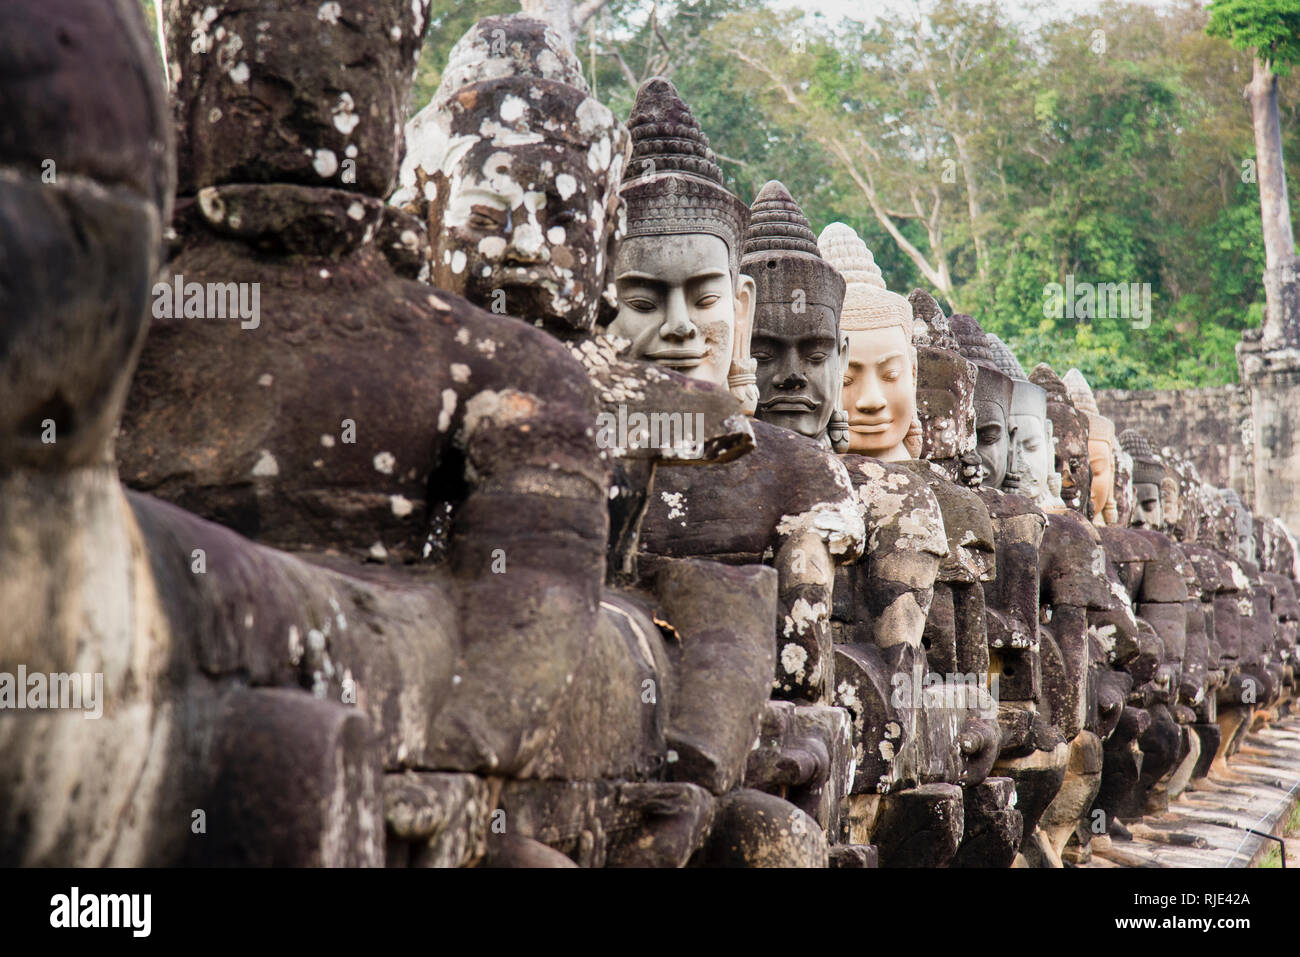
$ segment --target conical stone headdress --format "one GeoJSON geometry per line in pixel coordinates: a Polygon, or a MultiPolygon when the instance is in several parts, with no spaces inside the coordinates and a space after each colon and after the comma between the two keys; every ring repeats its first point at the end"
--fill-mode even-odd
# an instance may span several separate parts
{"type": "Polygon", "coordinates": [[[697,120],[669,80],[656,76],[641,84],[628,125],[634,149],[619,191],[627,206],[627,238],[635,237],[702,233],[717,236],[726,244],[733,273],[739,273],[740,249],[750,210],[724,186],[721,169],[697,120]]]}
{"type": "Polygon", "coordinates": [[[758,307],[768,304],[792,305],[794,290],[802,290],[806,304],[826,307],[838,319],[845,295],[846,283],[838,271],[822,257],[809,222],[784,185],[777,181],[770,181],[760,190],[750,210],[750,222],[746,233],[740,269],[755,280],[758,307]]]}
{"type": "Polygon", "coordinates": [[[417,209],[426,199],[418,194],[416,168],[453,176],[455,167],[469,157],[471,169],[486,168],[491,155],[503,147],[532,146],[540,152],[555,146],[586,153],[599,196],[610,195],[623,172],[629,144],[628,131],[609,109],[592,97],[577,58],[559,36],[542,21],[520,14],[484,18],[473,25],[452,48],[435,97],[406,125],[407,151],[400,174],[401,186],[391,199],[394,204],[415,203],[417,209]]]}
{"type": "Polygon", "coordinates": [[[948,323],[961,355],[977,366],[976,402],[993,402],[1009,412],[1011,408],[1013,389],[1012,379],[999,369],[994,351],[991,347],[988,336],[977,321],[971,315],[958,313],[949,318],[948,323]]]}
{"type": "Polygon", "coordinates": [[[1048,403],[1058,403],[1070,406],[1071,410],[1075,408],[1073,401],[1065,384],[1049,365],[1045,363],[1040,363],[1029,373],[1029,380],[1043,388],[1047,394],[1048,403]]]}
{"type": "Polygon", "coordinates": [[[1136,430],[1127,429],[1119,434],[1118,439],[1121,448],[1133,458],[1133,483],[1138,484],[1150,484],[1159,485],[1166,476],[1166,470],[1145,436],[1136,430]]]}
{"type": "Polygon", "coordinates": [[[914,320],[914,345],[927,345],[960,353],[959,344],[953,335],[948,320],[938,303],[931,294],[917,287],[908,296],[908,301],[912,308],[914,320]]]}
{"type": "Polygon", "coordinates": [[[1106,439],[1114,449],[1119,450],[1113,421],[1100,414],[1097,403],[1090,387],[1077,368],[1071,368],[1062,379],[1076,407],[1088,415],[1090,431],[1090,435],[1106,439]]]}
{"type": "Polygon", "coordinates": [[[1046,420],[1046,391],[1030,381],[1018,359],[1006,344],[998,336],[986,332],[988,343],[998,369],[1010,378],[1013,384],[1013,394],[1011,412],[1018,415],[1033,415],[1046,420]]]}
{"type": "Polygon", "coordinates": [[[832,223],[825,228],[818,239],[818,245],[824,258],[844,276],[847,284],[841,319],[841,331],[857,331],[897,326],[902,329],[910,345],[913,335],[913,318],[911,304],[903,297],[888,290],[880,270],[867,246],[851,227],[843,223],[832,223]]]}

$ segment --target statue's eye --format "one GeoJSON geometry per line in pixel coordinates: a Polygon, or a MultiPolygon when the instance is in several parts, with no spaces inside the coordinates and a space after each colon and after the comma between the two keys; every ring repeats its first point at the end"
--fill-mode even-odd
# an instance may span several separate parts
{"type": "Polygon", "coordinates": [[[576,217],[576,210],[567,207],[562,209],[553,216],[550,221],[552,225],[566,226],[574,221],[576,217]]]}
{"type": "Polygon", "coordinates": [[[468,220],[468,224],[472,229],[479,230],[493,230],[498,228],[498,221],[493,217],[487,214],[475,211],[471,213],[468,220]]]}
{"type": "Polygon", "coordinates": [[[759,362],[766,362],[771,360],[771,355],[764,351],[755,350],[751,348],[751,358],[752,358],[759,362]]]}
{"type": "Polygon", "coordinates": [[[721,297],[716,294],[707,294],[698,299],[696,303],[697,307],[704,309],[710,308],[718,302],[721,297]]]}
{"type": "Polygon", "coordinates": [[[635,311],[646,313],[657,310],[657,303],[652,300],[645,298],[629,298],[622,301],[635,311]]]}
{"type": "Polygon", "coordinates": [[[827,358],[827,354],[823,352],[816,352],[805,357],[807,361],[818,364],[822,362],[827,358]]]}

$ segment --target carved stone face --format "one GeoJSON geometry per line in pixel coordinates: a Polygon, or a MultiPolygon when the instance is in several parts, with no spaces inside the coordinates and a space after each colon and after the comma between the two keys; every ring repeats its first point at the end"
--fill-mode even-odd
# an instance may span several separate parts
{"type": "Polygon", "coordinates": [[[922,426],[923,450],[922,457],[933,460],[953,459],[974,450],[976,419],[974,411],[976,375],[976,366],[950,350],[921,344],[918,348],[917,412],[922,426]]]}
{"type": "Polygon", "coordinates": [[[1010,417],[1013,433],[1008,471],[1003,487],[1011,491],[1015,491],[1036,501],[1048,495],[1048,476],[1051,471],[1053,456],[1049,421],[1033,414],[1014,414],[1010,417]]]}
{"type": "Polygon", "coordinates": [[[896,462],[911,458],[902,443],[916,414],[915,351],[901,325],[847,332],[848,348],[843,376],[842,402],[849,419],[849,452],[896,462]]]}
{"type": "Polygon", "coordinates": [[[803,314],[795,314],[785,304],[771,303],[759,307],[755,319],[755,328],[751,342],[751,355],[757,362],[756,372],[760,396],[756,418],[818,440],[823,437],[836,403],[840,374],[840,344],[836,340],[836,316],[825,306],[809,304],[803,314]]]}
{"type": "Polygon", "coordinates": [[[976,400],[977,429],[977,452],[984,470],[983,486],[991,488],[1000,488],[1007,474],[1012,432],[1006,409],[1000,403],[984,400],[976,400]]]}
{"type": "Polygon", "coordinates": [[[1086,515],[1092,479],[1092,475],[1089,463],[1087,419],[1085,415],[1066,403],[1048,401],[1048,413],[1053,429],[1054,462],[1052,467],[1062,478],[1061,496],[1066,505],[1076,512],[1086,515]]]}
{"type": "Polygon", "coordinates": [[[589,169],[587,151],[573,148],[556,149],[532,144],[502,148],[483,140],[452,164],[450,179],[440,171],[431,180],[436,188],[430,219],[432,250],[431,281],[436,286],[459,294],[483,308],[532,322],[560,335],[589,333],[595,321],[612,230],[603,196],[589,169]]]}
{"type": "Polygon", "coordinates": [[[1134,483],[1135,505],[1130,523],[1133,527],[1157,529],[1161,528],[1164,523],[1164,518],[1159,485],[1152,483],[1134,483]]]}
{"type": "Polygon", "coordinates": [[[1094,516],[1102,516],[1105,506],[1114,499],[1114,464],[1112,446],[1106,438],[1090,438],[1088,444],[1089,463],[1092,475],[1090,495],[1094,516]]]}
{"type": "Polygon", "coordinates": [[[609,329],[610,334],[632,340],[632,356],[667,366],[687,376],[726,386],[737,334],[747,337],[754,313],[754,282],[748,275],[732,275],[727,247],[721,238],[701,233],[673,235],[627,237],[620,242],[616,256],[614,276],[619,300],[617,314],[609,329]]]}

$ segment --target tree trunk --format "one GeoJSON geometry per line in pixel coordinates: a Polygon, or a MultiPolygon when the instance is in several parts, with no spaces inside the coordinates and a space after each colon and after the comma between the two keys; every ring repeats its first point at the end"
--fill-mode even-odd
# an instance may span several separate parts
{"type": "Polygon", "coordinates": [[[1263,333],[1265,345],[1280,344],[1300,346],[1300,289],[1298,285],[1293,233],[1288,202],[1281,138],[1276,77],[1266,63],[1256,57],[1252,80],[1245,92],[1251,107],[1256,147],[1257,178],[1260,194],[1263,235],[1266,257],[1265,271],[1266,315],[1263,333]]]}
{"type": "Polygon", "coordinates": [[[561,35],[570,48],[574,48],[578,31],[610,0],[585,0],[581,3],[574,0],[520,0],[521,13],[545,22],[561,35]]]}

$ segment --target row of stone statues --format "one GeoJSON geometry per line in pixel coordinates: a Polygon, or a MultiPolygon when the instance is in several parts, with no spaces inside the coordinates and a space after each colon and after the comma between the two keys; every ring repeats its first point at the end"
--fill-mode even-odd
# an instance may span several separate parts
{"type": "Polygon", "coordinates": [[[1250,728],[1290,706],[1297,638],[1296,542],[1284,526],[1201,481],[1191,461],[1103,418],[1081,374],[1023,367],[1003,342],[923,292],[892,293],[863,240],[843,222],[816,233],[784,185],[769,182],[748,207],[728,190],[704,132],[669,80],[646,81],[626,126],[592,96],[575,55],[545,23],[520,16],[484,18],[453,47],[434,99],[403,126],[427,4],[380,0],[362,7],[176,1],[166,8],[172,111],[134,0],[21,0],[0,13],[0,53],[20,65],[0,80],[14,135],[0,144],[0,604],[12,623],[0,645],[0,672],[104,673],[103,718],[40,709],[0,715],[0,861],[29,864],[385,864],[399,866],[1061,866],[1125,838],[1187,788],[1230,788],[1237,775],[1226,763],[1250,728]],[[257,290],[256,323],[208,313],[225,288],[257,290]],[[159,315],[158,289],[199,290],[196,312],[159,315]]]}

